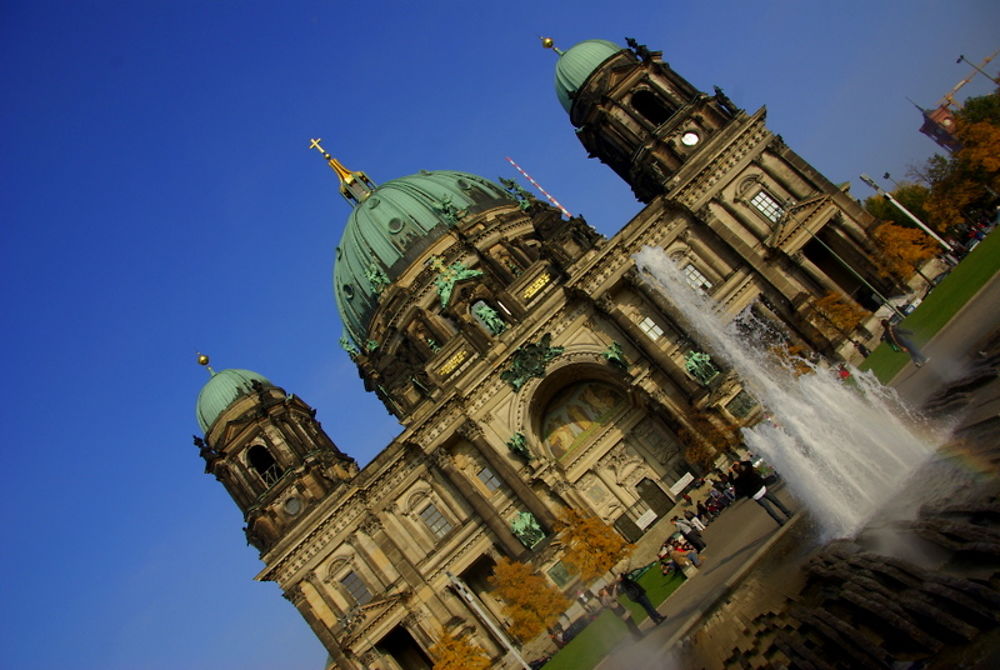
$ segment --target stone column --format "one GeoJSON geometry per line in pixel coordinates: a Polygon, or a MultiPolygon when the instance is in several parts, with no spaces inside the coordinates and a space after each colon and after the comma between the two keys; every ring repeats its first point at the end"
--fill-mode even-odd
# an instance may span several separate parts
{"type": "Polygon", "coordinates": [[[303,617],[328,651],[334,663],[334,667],[344,670],[357,670],[357,666],[348,659],[334,635],[312,611],[302,591],[301,585],[297,584],[284,591],[283,596],[293,604],[303,617]]]}
{"type": "Polygon", "coordinates": [[[505,553],[512,558],[516,558],[524,553],[526,549],[493,507],[469,483],[462,474],[458,472],[449,454],[443,449],[439,449],[433,456],[429,464],[431,470],[440,473],[447,482],[468,502],[475,512],[496,537],[505,553]]]}
{"type": "Polygon", "coordinates": [[[543,526],[551,530],[556,518],[534,492],[518,475],[514,468],[487,443],[483,429],[469,418],[458,430],[474,447],[483,457],[498,476],[513,492],[516,498],[521,501],[543,526]]]}
{"type": "MultiPolygon", "coordinates": [[[[609,297],[603,296],[592,300],[595,310],[606,317],[624,334],[631,340],[632,344],[665,373],[667,377],[681,393],[688,397],[698,392],[700,386],[688,377],[685,371],[670,358],[656,343],[643,333],[639,327],[628,318],[609,297]]],[[[648,294],[639,283],[635,282],[632,286],[638,294],[646,298],[653,305],[663,310],[648,294]]],[[[663,337],[669,339],[666,331],[663,337]]]]}

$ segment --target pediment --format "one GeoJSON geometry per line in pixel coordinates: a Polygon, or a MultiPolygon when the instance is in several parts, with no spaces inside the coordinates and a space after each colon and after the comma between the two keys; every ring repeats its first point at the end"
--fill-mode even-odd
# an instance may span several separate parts
{"type": "Polygon", "coordinates": [[[830,196],[826,194],[821,194],[804,199],[787,208],[777,226],[767,240],[767,246],[783,248],[793,236],[802,228],[811,229],[813,223],[832,203],[830,196]]]}

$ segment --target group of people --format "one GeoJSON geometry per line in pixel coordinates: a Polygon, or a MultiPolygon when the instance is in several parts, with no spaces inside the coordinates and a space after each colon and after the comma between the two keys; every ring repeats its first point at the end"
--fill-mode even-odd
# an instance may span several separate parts
{"type": "MultiPolygon", "coordinates": [[[[710,482],[712,486],[706,498],[695,502],[689,497],[685,498],[693,508],[685,511],[683,516],[674,516],[671,520],[678,530],[661,545],[658,555],[662,575],[668,575],[678,570],[685,573],[702,566],[706,545],[701,533],[723,510],[741,497],[750,498],[762,507],[781,527],[794,515],[767,487],[764,479],[749,460],[735,462],[729,471],[718,471],[710,482]]],[[[665,621],[666,617],[658,612],[649,599],[645,590],[633,577],[631,573],[626,572],[619,575],[618,579],[602,588],[597,595],[596,603],[592,593],[587,598],[581,593],[581,602],[591,619],[605,607],[624,620],[634,638],[642,637],[638,626],[628,610],[617,598],[620,593],[641,607],[655,624],[665,621]]],[[[565,645],[576,631],[571,629],[564,631],[558,628],[550,633],[558,646],[565,645]]]]}
{"type": "Polygon", "coordinates": [[[702,565],[702,558],[699,551],[685,539],[672,536],[661,545],[658,556],[661,572],[664,576],[670,576],[678,570],[687,575],[692,567],[697,568],[702,565]]]}

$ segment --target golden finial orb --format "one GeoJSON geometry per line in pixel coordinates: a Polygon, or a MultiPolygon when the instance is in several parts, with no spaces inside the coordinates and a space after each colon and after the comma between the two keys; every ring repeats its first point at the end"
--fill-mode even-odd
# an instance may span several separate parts
{"type": "Polygon", "coordinates": [[[550,37],[540,37],[543,48],[550,49],[554,48],[554,40],[550,37]]]}
{"type": "Polygon", "coordinates": [[[209,356],[203,354],[199,354],[197,358],[198,364],[204,366],[208,366],[210,362],[209,356]]]}

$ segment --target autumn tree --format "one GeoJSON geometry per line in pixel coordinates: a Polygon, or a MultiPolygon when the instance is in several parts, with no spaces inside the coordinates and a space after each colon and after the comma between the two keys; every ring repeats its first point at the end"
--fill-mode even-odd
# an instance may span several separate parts
{"type": "Polygon", "coordinates": [[[925,205],[930,224],[939,231],[946,232],[978,216],[987,216],[991,213],[1000,193],[1000,93],[968,99],[963,108],[956,113],[956,136],[963,146],[949,158],[937,155],[929,159],[923,168],[915,171],[930,183],[931,191],[925,205]]]}
{"type": "Polygon", "coordinates": [[[446,630],[436,643],[428,649],[435,660],[432,670],[487,670],[491,665],[490,659],[484,650],[468,641],[465,637],[456,637],[446,630]]]}
{"type": "Polygon", "coordinates": [[[783,367],[796,377],[806,374],[812,373],[815,371],[809,360],[814,356],[814,352],[806,347],[801,345],[785,342],[774,345],[768,349],[771,355],[780,362],[783,367]]]}
{"type": "Polygon", "coordinates": [[[741,437],[736,426],[727,424],[721,428],[706,415],[702,413],[691,416],[688,420],[688,425],[681,427],[678,431],[678,436],[685,448],[684,457],[687,462],[704,470],[710,469],[720,451],[733,450],[741,444],[741,437]]]}
{"type": "Polygon", "coordinates": [[[880,274],[904,282],[915,272],[927,280],[920,270],[922,264],[937,254],[939,248],[932,238],[918,228],[897,225],[889,222],[884,222],[871,230],[870,235],[879,252],[875,259],[880,274]]]}
{"type": "Polygon", "coordinates": [[[559,541],[567,550],[563,560],[572,571],[577,572],[582,580],[586,583],[605,573],[634,550],[634,545],[628,543],[613,529],[596,516],[585,514],[574,508],[568,508],[558,519],[556,525],[559,541]]]}
{"type": "Polygon", "coordinates": [[[810,308],[811,314],[816,317],[813,321],[824,335],[831,339],[838,339],[849,334],[855,330],[868,313],[856,303],[843,295],[834,291],[830,291],[813,302],[810,308]]]}
{"type": "Polygon", "coordinates": [[[510,622],[510,632],[523,642],[533,638],[557,621],[562,613],[571,604],[560,590],[534,571],[530,565],[512,561],[503,556],[495,566],[493,574],[489,579],[490,584],[496,588],[494,592],[503,602],[503,612],[510,622]]]}

